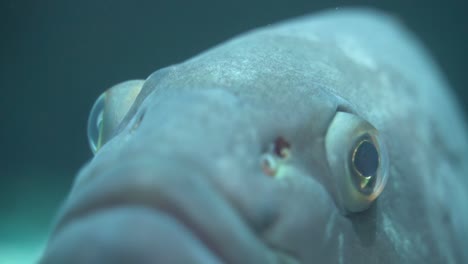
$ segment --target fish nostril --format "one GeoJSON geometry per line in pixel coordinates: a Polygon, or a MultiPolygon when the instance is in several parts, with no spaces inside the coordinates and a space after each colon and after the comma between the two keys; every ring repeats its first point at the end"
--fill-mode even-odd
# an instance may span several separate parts
{"type": "Polygon", "coordinates": [[[281,135],[275,139],[274,143],[270,144],[268,149],[261,157],[260,161],[262,169],[265,174],[270,176],[275,177],[279,168],[290,156],[290,150],[291,146],[289,142],[285,140],[281,135]]]}
{"type": "Polygon", "coordinates": [[[274,153],[281,158],[285,159],[289,157],[290,153],[290,143],[280,136],[280,137],[277,138],[274,143],[274,153]]]}
{"type": "Polygon", "coordinates": [[[278,168],[278,164],[274,156],[269,153],[266,153],[261,156],[261,164],[263,172],[267,175],[271,176],[275,176],[278,168]]]}

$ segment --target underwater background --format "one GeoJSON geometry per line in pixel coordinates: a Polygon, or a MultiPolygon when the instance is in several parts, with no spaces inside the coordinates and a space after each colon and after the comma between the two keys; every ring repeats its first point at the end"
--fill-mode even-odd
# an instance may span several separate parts
{"type": "Polygon", "coordinates": [[[390,12],[401,19],[425,44],[441,67],[466,111],[468,107],[468,75],[466,71],[468,58],[468,17],[466,13],[467,4],[457,0],[429,1],[388,0],[382,1],[282,1],[278,0],[260,1],[162,1],[82,0],[78,1],[62,0],[27,1],[1,0],[0,5],[0,90],[0,134],[0,264],[19,263],[33,263],[41,252],[55,213],[71,186],[75,174],[92,156],[86,137],[86,124],[89,112],[95,100],[104,90],[121,81],[138,78],[143,79],[157,69],[183,61],[215,45],[250,29],[321,10],[349,6],[371,6],[390,12]]]}

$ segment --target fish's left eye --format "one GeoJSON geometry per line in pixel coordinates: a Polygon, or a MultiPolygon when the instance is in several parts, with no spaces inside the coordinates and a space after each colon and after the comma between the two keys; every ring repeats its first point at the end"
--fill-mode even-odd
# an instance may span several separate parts
{"type": "Polygon", "coordinates": [[[88,127],[87,129],[88,139],[92,152],[95,153],[108,141],[133,104],[143,85],[144,81],[142,80],[131,80],[116,85],[110,88],[99,96],[93,106],[88,119],[88,127]]]}
{"type": "Polygon", "coordinates": [[[325,144],[329,166],[331,173],[332,186],[336,186],[334,194],[338,204],[347,212],[358,212],[367,209],[372,203],[382,192],[388,177],[388,160],[387,151],[380,135],[375,127],[357,115],[345,112],[337,112],[328,129],[325,140],[325,144]]]}

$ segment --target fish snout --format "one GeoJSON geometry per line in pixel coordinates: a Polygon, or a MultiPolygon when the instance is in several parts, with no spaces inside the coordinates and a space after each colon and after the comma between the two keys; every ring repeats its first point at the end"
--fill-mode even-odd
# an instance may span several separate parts
{"type": "Polygon", "coordinates": [[[275,220],[276,208],[272,198],[271,179],[262,173],[260,162],[260,148],[254,132],[248,129],[251,124],[234,96],[222,91],[207,91],[158,100],[150,100],[152,104],[143,103],[134,116],[119,133],[99,150],[93,160],[79,173],[74,187],[63,207],[45,253],[40,263],[247,263],[275,263],[286,258],[268,247],[261,237],[261,231],[275,220]]]}

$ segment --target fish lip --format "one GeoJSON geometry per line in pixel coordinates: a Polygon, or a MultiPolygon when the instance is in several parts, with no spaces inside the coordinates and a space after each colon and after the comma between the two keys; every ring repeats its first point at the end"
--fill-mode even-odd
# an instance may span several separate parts
{"type": "Polygon", "coordinates": [[[218,259],[222,261],[222,263],[228,263],[228,261],[220,255],[218,249],[217,251],[213,244],[207,243],[206,239],[207,235],[201,228],[193,228],[190,223],[190,219],[183,216],[175,211],[168,210],[154,205],[151,201],[143,203],[139,202],[117,201],[112,199],[104,203],[99,203],[96,205],[91,204],[83,206],[81,210],[76,211],[71,208],[71,210],[66,210],[58,222],[56,228],[54,229],[52,237],[54,237],[71,225],[81,221],[87,217],[97,214],[104,213],[120,208],[133,207],[138,206],[158,213],[162,213],[177,221],[179,225],[187,229],[192,236],[214,256],[218,259]]]}
{"type": "MultiPolygon", "coordinates": [[[[181,218],[176,217],[174,213],[166,210],[161,210],[145,204],[137,203],[120,203],[108,207],[102,206],[89,207],[87,210],[74,214],[74,218],[72,219],[68,217],[67,213],[64,214],[64,220],[59,221],[57,228],[54,230],[49,243],[68,228],[74,224],[84,221],[89,217],[101,214],[106,214],[120,209],[137,208],[147,210],[151,212],[165,215],[174,221],[176,225],[187,231],[189,236],[193,237],[197,243],[209,253],[214,259],[219,261],[219,263],[229,263],[229,260],[224,256],[222,256],[216,248],[214,244],[209,243],[202,237],[206,236],[202,229],[192,229],[187,223],[188,218],[182,221],[181,218]]],[[[43,254],[42,259],[46,256],[43,254]]],[[[45,254],[47,251],[47,247],[46,249],[45,254]]]]}
{"type": "MultiPolygon", "coordinates": [[[[222,215],[227,213],[231,217],[224,227],[228,231],[219,236],[211,230],[209,225],[200,223],[190,205],[181,205],[184,199],[173,199],[170,192],[161,187],[156,190],[151,190],[152,184],[145,185],[145,179],[127,180],[132,177],[125,177],[127,171],[138,170],[145,174],[142,178],[155,176],[141,169],[148,165],[147,161],[138,161],[129,166],[125,165],[112,169],[100,176],[94,178],[73,191],[63,207],[50,237],[52,239],[74,222],[79,221],[88,216],[114,208],[129,206],[139,206],[163,213],[175,219],[184,227],[215,257],[225,263],[231,263],[233,258],[230,250],[245,249],[237,252],[247,255],[255,250],[241,244],[242,236],[236,236],[236,232],[245,233],[252,238],[250,242],[266,250],[264,255],[271,255],[271,250],[254,232],[224,195],[214,185],[206,180],[197,183],[203,182],[203,188],[209,188],[216,195],[215,199],[221,200],[217,203],[223,207],[225,213],[214,210],[214,216],[223,219],[222,215]],[[221,242],[223,234],[230,241],[238,239],[237,246],[224,248],[221,242]],[[107,185],[113,174],[117,175],[117,179],[107,185]],[[234,225],[237,229],[229,227],[232,222],[240,225],[234,225]],[[104,188],[105,191],[101,192],[100,188],[107,187],[109,185],[114,188],[104,188]],[[125,181],[119,180],[128,179],[125,181]]],[[[150,166],[154,168],[154,160],[150,166]]],[[[214,222],[219,221],[214,218],[214,222]]]]}

